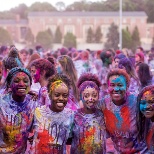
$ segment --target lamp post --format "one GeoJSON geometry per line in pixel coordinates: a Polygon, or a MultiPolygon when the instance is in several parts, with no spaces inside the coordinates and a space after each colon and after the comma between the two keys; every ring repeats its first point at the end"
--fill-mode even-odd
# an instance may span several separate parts
{"type": "Polygon", "coordinates": [[[119,49],[122,50],[122,0],[119,0],[119,15],[120,19],[119,32],[119,49]]]}

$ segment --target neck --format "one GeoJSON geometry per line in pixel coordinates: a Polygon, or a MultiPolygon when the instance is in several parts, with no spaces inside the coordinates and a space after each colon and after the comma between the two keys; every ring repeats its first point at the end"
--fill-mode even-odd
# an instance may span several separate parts
{"type": "Polygon", "coordinates": [[[123,105],[126,101],[125,98],[119,101],[118,102],[113,100],[113,103],[118,106],[119,106],[123,105]]]}
{"type": "Polygon", "coordinates": [[[23,96],[20,96],[20,97],[13,94],[12,95],[13,100],[19,103],[23,102],[26,96],[27,95],[23,96]]]}
{"type": "Polygon", "coordinates": [[[84,107],[83,110],[84,113],[87,114],[91,114],[95,112],[95,109],[94,108],[90,109],[86,107],[84,107]]]}

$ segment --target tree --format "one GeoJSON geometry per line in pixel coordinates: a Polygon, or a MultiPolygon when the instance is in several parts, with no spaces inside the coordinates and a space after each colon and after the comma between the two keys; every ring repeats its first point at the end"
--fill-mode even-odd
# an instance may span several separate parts
{"type": "Polygon", "coordinates": [[[119,40],[119,36],[118,29],[117,24],[116,26],[113,22],[109,28],[109,31],[107,35],[107,42],[105,44],[105,48],[107,49],[111,48],[114,49],[118,49],[119,40]]]}
{"type": "Polygon", "coordinates": [[[51,5],[51,4],[46,2],[40,3],[41,2],[36,2],[34,3],[30,6],[29,11],[50,11],[48,12],[52,11],[56,11],[56,8],[51,5]]]}
{"type": "Polygon", "coordinates": [[[135,27],[132,34],[132,49],[135,50],[139,45],[140,47],[141,42],[140,44],[140,37],[139,32],[137,26],[135,26],[135,27]]]}
{"type": "Polygon", "coordinates": [[[89,43],[93,43],[94,39],[94,35],[93,31],[91,27],[90,26],[87,32],[87,37],[86,42],[89,43]]]}
{"type": "Polygon", "coordinates": [[[0,43],[1,45],[5,44],[9,44],[9,45],[13,44],[12,38],[11,37],[8,31],[0,27],[0,43]]]}
{"type": "Polygon", "coordinates": [[[147,0],[146,3],[145,7],[146,5],[146,10],[145,10],[148,16],[148,20],[146,21],[150,22],[154,22],[154,8],[153,10],[154,6],[154,1],[152,0],[147,0]]]}
{"type": "Polygon", "coordinates": [[[62,34],[60,30],[60,29],[59,25],[56,29],[54,40],[54,43],[61,43],[62,39],[62,34]]]}
{"type": "Polygon", "coordinates": [[[102,34],[100,26],[98,27],[97,28],[95,34],[95,41],[96,43],[100,43],[102,38],[102,34]]]}
{"type": "Polygon", "coordinates": [[[69,48],[70,47],[76,47],[76,35],[75,37],[72,33],[68,32],[67,33],[64,37],[64,43],[63,44],[64,46],[69,48]]]}
{"type": "Polygon", "coordinates": [[[32,45],[34,42],[34,35],[33,35],[31,30],[32,29],[28,28],[25,38],[25,40],[26,40],[28,44],[32,45]]]}
{"type": "Polygon", "coordinates": [[[44,31],[42,31],[37,34],[36,38],[36,42],[37,44],[41,44],[44,48],[48,49],[52,47],[52,42],[53,44],[52,40],[52,36],[48,33],[48,30],[44,31]]]}
{"type": "Polygon", "coordinates": [[[122,47],[125,48],[132,49],[132,40],[131,35],[128,29],[123,29],[122,32],[122,47]]]}
{"type": "Polygon", "coordinates": [[[28,8],[25,4],[20,4],[20,5],[16,7],[11,9],[10,12],[15,14],[19,14],[20,16],[20,18],[25,19],[27,18],[28,8]]]}
{"type": "Polygon", "coordinates": [[[64,11],[65,9],[65,3],[61,1],[60,1],[56,3],[57,10],[60,11],[64,11]]]}

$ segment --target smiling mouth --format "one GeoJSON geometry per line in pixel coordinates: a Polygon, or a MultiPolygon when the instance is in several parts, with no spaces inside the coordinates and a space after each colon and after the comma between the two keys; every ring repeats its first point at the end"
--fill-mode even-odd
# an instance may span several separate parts
{"type": "Polygon", "coordinates": [[[18,88],[17,91],[22,93],[26,91],[26,88],[18,88]]]}
{"type": "Polygon", "coordinates": [[[64,105],[64,103],[60,102],[58,102],[57,105],[59,107],[63,107],[64,105]]]}

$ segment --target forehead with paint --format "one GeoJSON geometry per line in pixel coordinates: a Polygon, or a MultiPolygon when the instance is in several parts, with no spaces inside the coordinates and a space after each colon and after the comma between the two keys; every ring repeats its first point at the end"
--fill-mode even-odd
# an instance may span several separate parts
{"type": "Polygon", "coordinates": [[[58,81],[53,81],[55,82],[51,83],[49,92],[50,96],[54,90],[60,87],[64,87],[68,89],[69,89],[67,85],[61,80],[56,80],[58,81]]]}
{"type": "Polygon", "coordinates": [[[126,90],[127,88],[126,78],[122,75],[114,75],[110,77],[108,81],[108,86],[112,86],[110,85],[115,84],[118,86],[116,88],[115,86],[116,90],[126,90]]]}

